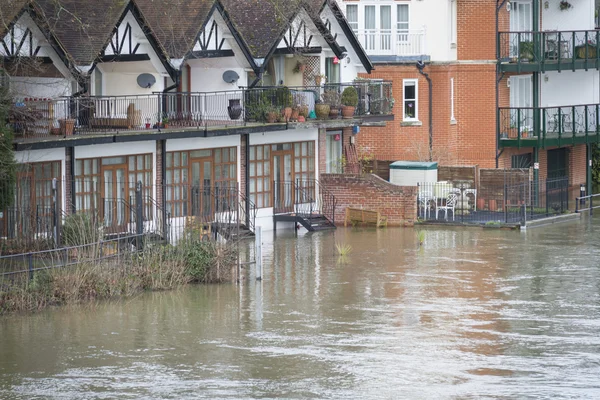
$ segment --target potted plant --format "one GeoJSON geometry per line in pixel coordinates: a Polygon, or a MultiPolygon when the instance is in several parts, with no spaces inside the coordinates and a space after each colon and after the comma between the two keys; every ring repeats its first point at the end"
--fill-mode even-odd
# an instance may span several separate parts
{"type": "Polygon", "coordinates": [[[274,123],[277,121],[278,117],[282,113],[277,108],[273,106],[269,106],[266,110],[266,119],[267,123],[274,123]]]}
{"type": "Polygon", "coordinates": [[[276,89],[276,99],[279,106],[283,109],[282,114],[286,121],[290,119],[292,115],[292,111],[293,97],[291,92],[287,87],[283,86],[276,89]]]}
{"type": "Polygon", "coordinates": [[[61,134],[65,136],[73,135],[75,120],[73,119],[60,119],[58,120],[61,134]]]}
{"type": "Polygon", "coordinates": [[[292,121],[297,121],[299,116],[299,106],[297,107],[292,108],[292,113],[290,119],[292,121]]]}
{"type": "Polygon", "coordinates": [[[341,106],[341,95],[335,90],[326,90],[322,95],[323,102],[330,106],[329,118],[333,119],[337,118],[339,114],[339,110],[341,106]]]}
{"type": "Polygon", "coordinates": [[[305,118],[305,119],[308,118],[309,114],[309,109],[307,105],[300,105],[299,108],[299,116],[301,116],[305,118]]]}
{"type": "Polygon", "coordinates": [[[355,112],[356,107],[358,104],[358,93],[356,89],[352,86],[347,86],[344,90],[341,97],[342,111],[342,117],[347,119],[352,118],[355,112]]]}
{"type": "Polygon", "coordinates": [[[145,128],[148,129],[150,129],[151,125],[150,118],[146,118],[145,128]]]}
{"type": "Polygon", "coordinates": [[[522,41],[519,45],[519,55],[522,62],[529,62],[534,60],[534,45],[532,41],[522,41]]]}
{"type": "Polygon", "coordinates": [[[530,127],[526,126],[522,128],[521,134],[521,138],[528,138],[529,134],[529,128],[530,127]]]}
{"type": "Polygon", "coordinates": [[[227,107],[229,118],[232,120],[236,120],[240,118],[242,111],[242,107],[240,103],[240,99],[229,99],[229,106],[227,107]]]}
{"type": "Polygon", "coordinates": [[[329,104],[324,103],[319,100],[316,100],[315,107],[316,117],[321,120],[326,119],[329,117],[330,108],[329,104]]]}
{"type": "Polygon", "coordinates": [[[315,82],[316,86],[321,86],[322,83],[326,82],[327,77],[323,74],[316,74],[314,77],[315,82]]]}
{"type": "Polygon", "coordinates": [[[168,116],[167,118],[166,116],[162,118],[162,127],[166,129],[169,127],[169,121],[168,116]]]}
{"type": "Polygon", "coordinates": [[[564,11],[569,9],[573,7],[569,2],[565,0],[561,0],[559,4],[559,7],[561,11],[564,11]]]}
{"type": "Polygon", "coordinates": [[[303,62],[299,61],[297,61],[297,62],[294,68],[293,67],[293,72],[296,73],[303,73],[305,69],[305,65],[303,62]]]}

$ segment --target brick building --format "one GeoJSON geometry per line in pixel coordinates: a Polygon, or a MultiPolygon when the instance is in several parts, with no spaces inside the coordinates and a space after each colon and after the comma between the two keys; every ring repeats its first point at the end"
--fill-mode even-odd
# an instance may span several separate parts
{"type": "Polygon", "coordinates": [[[559,0],[397,0],[339,0],[350,24],[376,67],[371,76],[393,81],[396,120],[384,127],[365,127],[355,143],[380,160],[437,160],[442,165],[477,165],[482,168],[533,168],[533,177],[542,179],[568,176],[571,187],[578,189],[581,183],[591,188],[589,160],[591,145],[599,141],[599,124],[600,82],[598,70],[600,57],[597,23],[598,0],[583,0],[563,2],[559,0]],[[431,81],[431,105],[427,78],[415,66],[420,59],[425,63],[423,71],[431,81]]]}

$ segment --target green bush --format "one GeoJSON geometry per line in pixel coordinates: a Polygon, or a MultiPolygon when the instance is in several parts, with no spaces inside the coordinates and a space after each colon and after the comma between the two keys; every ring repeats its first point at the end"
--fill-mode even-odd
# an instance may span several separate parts
{"type": "Polygon", "coordinates": [[[183,245],[185,246],[184,258],[186,266],[186,273],[196,281],[204,281],[206,278],[212,265],[215,261],[214,247],[211,242],[189,241],[183,245]]]}
{"type": "Polygon", "coordinates": [[[276,97],[277,101],[276,102],[277,106],[282,107],[280,108],[292,107],[293,101],[293,97],[291,92],[288,87],[283,86],[282,87],[278,87],[276,90],[276,97]]]}
{"type": "Polygon", "coordinates": [[[64,245],[69,246],[76,246],[98,242],[101,238],[101,231],[88,214],[82,213],[70,214],[65,219],[62,228],[62,237],[64,245]]]}
{"type": "Polygon", "coordinates": [[[354,87],[350,86],[345,88],[342,94],[341,103],[345,106],[356,107],[358,104],[358,93],[357,91],[354,87]]]}

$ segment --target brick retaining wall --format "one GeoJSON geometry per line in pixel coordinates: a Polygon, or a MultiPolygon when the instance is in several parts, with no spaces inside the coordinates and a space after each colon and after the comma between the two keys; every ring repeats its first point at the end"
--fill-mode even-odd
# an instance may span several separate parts
{"type": "Polygon", "coordinates": [[[401,186],[393,185],[372,174],[357,175],[347,174],[321,174],[320,181],[323,187],[334,195],[337,202],[335,220],[337,224],[343,224],[345,216],[345,208],[350,207],[377,211],[388,218],[388,226],[412,226],[417,218],[417,187],[401,186]]]}

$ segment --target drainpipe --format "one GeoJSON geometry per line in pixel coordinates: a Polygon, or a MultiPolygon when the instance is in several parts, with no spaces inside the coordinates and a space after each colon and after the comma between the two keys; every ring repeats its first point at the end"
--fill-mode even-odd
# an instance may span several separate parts
{"type": "Polygon", "coordinates": [[[429,161],[432,162],[433,150],[433,125],[432,114],[433,110],[432,97],[432,81],[428,73],[423,72],[425,65],[421,60],[417,62],[416,66],[420,74],[424,76],[428,82],[429,98],[429,157],[429,161]]]}

